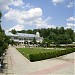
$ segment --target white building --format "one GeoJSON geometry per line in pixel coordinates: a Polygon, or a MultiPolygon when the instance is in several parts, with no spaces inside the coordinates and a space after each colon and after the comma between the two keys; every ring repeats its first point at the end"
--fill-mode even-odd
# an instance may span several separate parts
{"type": "Polygon", "coordinates": [[[43,40],[43,37],[40,37],[40,33],[38,31],[35,36],[35,34],[31,34],[21,33],[13,34],[10,32],[6,32],[6,35],[10,37],[12,41],[13,40],[15,42],[17,42],[19,44],[24,44],[25,41],[30,42],[34,41],[33,40],[34,37],[36,40],[36,42],[40,42],[40,44],[43,40]]]}

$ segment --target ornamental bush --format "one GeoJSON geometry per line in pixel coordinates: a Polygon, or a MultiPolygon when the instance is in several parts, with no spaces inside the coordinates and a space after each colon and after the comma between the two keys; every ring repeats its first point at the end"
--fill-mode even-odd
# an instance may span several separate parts
{"type": "Polygon", "coordinates": [[[71,49],[63,50],[58,50],[50,52],[43,53],[33,54],[29,54],[29,59],[31,62],[36,61],[45,60],[43,59],[48,59],[60,56],[65,55],[70,53],[75,52],[75,48],[69,48],[71,49]]]}

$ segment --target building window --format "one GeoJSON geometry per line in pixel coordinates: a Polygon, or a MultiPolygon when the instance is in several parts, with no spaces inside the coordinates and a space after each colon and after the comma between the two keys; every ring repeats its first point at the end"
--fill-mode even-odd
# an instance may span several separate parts
{"type": "Polygon", "coordinates": [[[21,38],[18,39],[21,40],[21,38]]]}

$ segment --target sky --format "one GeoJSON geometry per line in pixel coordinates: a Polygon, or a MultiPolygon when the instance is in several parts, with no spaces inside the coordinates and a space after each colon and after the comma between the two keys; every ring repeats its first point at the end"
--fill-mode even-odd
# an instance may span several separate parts
{"type": "Polygon", "coordinates": [[[75,12],[74,8],[75,10],[74,6],[75,4],[74,0],[0,0],[0,10],[1,10],[3,15],[2,18],[2,28],[7,31],[9,31],[13,29],[20,31],[21,30],[35,29],[42,28],[49,28],[64,27],[65,29],[68,28],[72,28],[75,32],[75,19],[74,10],[75,12]]]}

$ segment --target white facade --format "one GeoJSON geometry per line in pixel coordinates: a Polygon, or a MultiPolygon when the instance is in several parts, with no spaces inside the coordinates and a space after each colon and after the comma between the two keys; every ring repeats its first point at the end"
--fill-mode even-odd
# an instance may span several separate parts
{"type": "Polygon", "coordinates": [[[13,40],[15,42],[19,43],[20,44],[24,44],[25,41],[30,42],[32,42],[34,37],[35,37],[36,41],[36,42],[40,42],[40,44],[43,40],[43,37],[40,37],[40,33],[38,31],[35,36],[35,34],[28,34],[22,33],[12,34],[11,32],[7,32],[6,35],[12,38],[10,39],[13,40]]]}
{"type": "Polygon", "coordinates": [[[40,37],[40,33],[38,32],[36,32],[36,36],[39,37],[40,37]]]}

